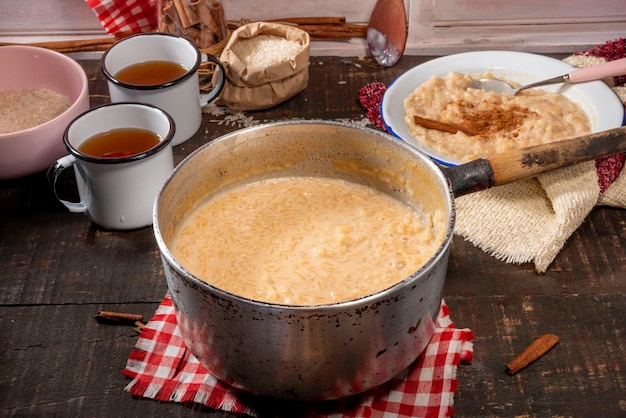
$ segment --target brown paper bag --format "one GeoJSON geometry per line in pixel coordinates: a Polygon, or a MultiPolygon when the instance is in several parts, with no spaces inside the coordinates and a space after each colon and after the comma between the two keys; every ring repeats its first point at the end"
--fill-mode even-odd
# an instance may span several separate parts
{"type": "Polygon", "coordinates": [[[309,76],[310,39],[308,33],[292,26],[265,22],[255,22],[240,27],[233,32],[220,57],[226,73],[226,84],[216,103],[227,106],[230,110],[245,111],[266,109],[285,101],[303,90],[307,87],[309,76]],[[232,46],[242,40],[252,38],[261,35],[269,35],[283,37],[290,40],[299,42],[302,46],[299,52],[288,60],[279,62],[266,67],[246,65],[232,50],[232,46]]]}

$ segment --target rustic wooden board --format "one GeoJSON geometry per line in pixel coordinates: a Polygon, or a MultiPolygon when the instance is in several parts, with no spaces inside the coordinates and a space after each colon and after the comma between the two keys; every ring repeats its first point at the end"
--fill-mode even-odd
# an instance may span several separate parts
{"type": "MultiPolygon", "coordinates": [[[[161,263],[151,228],[122,232],[104,231],[90,224],[82,215],[69,213],[55,201],[43,172],[23,179],[0,181],[0,258],[4,268],[0,286],[0,416],[190,416],[233,417],[237,415],[207,410],[195,405],[170,404],[135,398],[123,390],[129,380],[120,373],[138,337],[131,327],[98,324],[93,317],[100,309],[138,313],[150,318],[166,291],[161,263]]],[[[457,327],[469,327],[476,333],[474,361],[458,368],[458,389],[454,406],[458,416],[625,416],[626,346],[624,319],[626,312],[626,211],[610,208],[596,208],[566,245],[546,274],[538,275],[531,265],[509,265],[490,257],[458,236],[453,243],[444,295],[457,327]],[[512,377],[505,375],[503,365],[541,334],[550,332],[560,336],[561,342],[539,361],[512,377]]],[[[176,149],[177,160],[215,137],[251,123],[294,118],[317,118],[362,122],[366,117],[357,100],[357,91],[368,82],[388,82],[426,58],[404,57],[396,67],[382,69],[368,59],[326,57],[311,59],[311,87],[293,99],[273,109],[241,115],[206,115],[203,125],[194,138],[176,149]]],[[[82,62],[90,78],[92,105],[108,102],[107,90],[96,61],[82,62]]]]}

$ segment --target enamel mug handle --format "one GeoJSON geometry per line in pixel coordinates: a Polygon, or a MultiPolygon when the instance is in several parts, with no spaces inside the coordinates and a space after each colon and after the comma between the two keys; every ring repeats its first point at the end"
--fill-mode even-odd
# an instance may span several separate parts
{"type": "Polygon", "coordinates": [[[76,159],[73,155],[68,155],[61,158],[54,163],[50,168],[47,173],[48,180],[51,182],[55,196],[70,212],[77,213],[85,212],[87,208],[84,202],[72,202],[62,199],[57,192],[57,181],[62,172],[69,168],[73,167],[76,163],[76,159]]]}
{"type": "Polygon", "coordinates": [[[569,73],[569,81],[573,83],[588,81],[599,80],[608,77],[615,76],[626,75],[626,58],[622,58],[617,60],[611,61],[598,65],[573,71],[569,73]]]}
{"type": "Polygon", "coordinates": [[[205,96],[203,102],[208,103],[212,102],[216,98],[217,98],[222,91],[225,85],[225,70],[223,65],[219,59],[213,55],[209,54],[202,54],[202,62],[211,62],[217,65],[219,69],[217,72],[217,82],[213,89],[205,96]]]}

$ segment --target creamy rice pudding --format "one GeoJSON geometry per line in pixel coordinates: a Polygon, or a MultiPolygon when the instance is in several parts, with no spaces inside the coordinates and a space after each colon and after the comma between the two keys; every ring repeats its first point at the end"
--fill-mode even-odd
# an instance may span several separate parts
{"type": "Polygon", "coordinates": [[[295,177],[267,180],[236,187],[210,198],[187,217],[174,235],[172,253],[189,272],[223,290],[248,298],[266,302],[296,305],[314,305],[340,302],[376,293],[389,287],[415,272],[432,257],[443,240],[442,213],[426,214],[414,210],[395,198],[368,187],[337,179],[310,177],[295,177]]]}
{"type": "Polygon", "coordinates": [[[467,87],[473,79],[490,77],[490,74],[471,75],[452,72],[442,77],[432,77],[413,91],[404,101],[405,122],[409,130],[417,141],[442,154],[461,161],[467,161],[512,149],[561,140],[586,134],[591,131],[591,125],[588,117],[581,107],[561,94],[545,92],[539,89],[524,90],[515,96],[467,87]],[[469,133],[460,132],[452,133],[426,128],[416,121],[414,116],[461,126],[469,133]]]}

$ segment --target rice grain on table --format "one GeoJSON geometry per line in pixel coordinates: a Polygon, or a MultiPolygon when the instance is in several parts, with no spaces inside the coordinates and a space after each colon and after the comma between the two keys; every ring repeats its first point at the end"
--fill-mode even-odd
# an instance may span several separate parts
{"type": "Polygon", "coordinates": [[[0,134],[14,132],[34,127],[44,123],[53,119],[69,108],[71,104],[69,98],[46,88],[41,88],[37,89],[25,89],[0,92],[0,134]]]}
{"type": "Polygon", "coordinates": [[[255,37],[246,39],[235,43],[232,47],[233,52],[247,65],[251,67],[266,67],[287,60],[297,54],[300,50],[302,46],[300,42],[273,35],[260,35],[255,37]]]}

